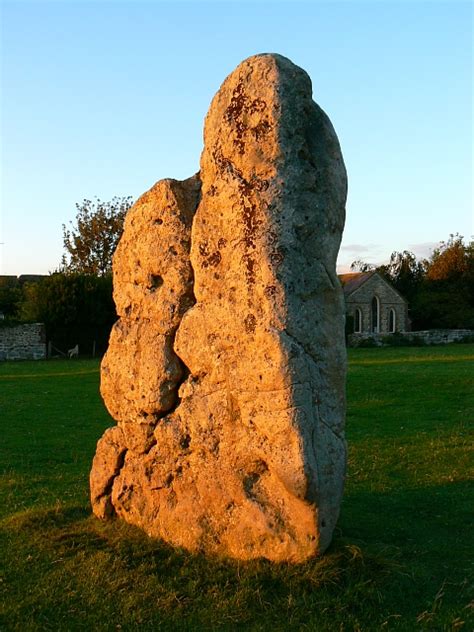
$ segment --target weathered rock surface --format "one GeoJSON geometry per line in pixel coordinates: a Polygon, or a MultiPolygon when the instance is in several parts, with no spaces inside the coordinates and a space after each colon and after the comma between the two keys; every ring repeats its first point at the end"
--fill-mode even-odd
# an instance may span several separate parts
{"type": "Polygon", "coordinates": [[[258,55],[243,62],[224,82],[213,101],[206,119],[200,177],[182,182],[163,180],[138,201],[127,217],[124,234],[114,259],[114,289],[119,315],[102,368],[102,395],[118,426],[107,431],[99,442],[90,478],[93,510],[100,518],[114,514],[173,544],[244,559],[263,557],[273,560],[300,561],[326,550],[339,514],[347,452],[343,436],[345,367],[343,297],[334,268],[344,222],[347,181],[339,144],[329,119],[312,100],[310,80],[306,73],[279,55],[258,55]]]}

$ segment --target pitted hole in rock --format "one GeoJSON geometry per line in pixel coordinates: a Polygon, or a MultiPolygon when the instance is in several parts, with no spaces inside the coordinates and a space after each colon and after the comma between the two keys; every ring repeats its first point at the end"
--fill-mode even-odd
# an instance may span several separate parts
{"type": "Polygon", "coordinates": [[[180,447],[185,450],[187,450],[188,449],[191,442],[191,437],[189,434],[185,434],[180,440],[180,447]]]}
{"type": "Polygon", "coordinates": [[[157,274],[151,274],[149,276],[147,289],[151,292],[155,292],[157,290],[163,285],[164,281],[163,277],[157,274]]]}
{"type": "Polygon", "coordinates": [[[255,500],[257,496],[255,488],[263,474],[268,471],[268,466],[264,461],[260,460],[255,463],[251,469],[251,471],[246,473],[242,481],[245,494],[251,500],[255,500]]]}
{"type": "Polygon", "coordinates": [[[163,220],[160,218],[158,218],[153,221],[153,224],[157,225],[161,225],[163,224],[163,220]]]}

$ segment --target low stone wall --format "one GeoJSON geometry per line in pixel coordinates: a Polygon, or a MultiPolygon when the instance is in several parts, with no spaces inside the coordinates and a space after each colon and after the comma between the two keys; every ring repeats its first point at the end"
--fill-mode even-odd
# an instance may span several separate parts
{"type": "Polygon", "coordinates": [[[40,323],[34,323],[32,324],[24,324],[10,327],[6,326],[0,327],[0,361],[5,360],[21,360],[42,359],[46,358],[46,341],[44,324],[40,323]]]}
{"type": "Polygon", "coordinates": [[[392,339],[394,345],[406,343],[407,344],[422,344],[431,345],[446,344],[459,341],[466,339],[474,339],[474,330],[464,329],[434,329],[430,330],[405,332],[398,332],[395,334],[353,334],[348,337],[348,344],[351,348],[366,344],[370,340],[376,346],[390,345],[392,339]]]}

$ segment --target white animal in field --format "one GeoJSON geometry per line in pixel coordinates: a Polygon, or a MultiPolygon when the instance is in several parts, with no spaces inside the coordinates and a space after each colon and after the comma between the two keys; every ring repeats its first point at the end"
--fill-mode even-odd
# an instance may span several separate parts
{"type": "Polygon", "coordinates": [[[78,357],[79,352],[79,348],[77,343],[76,346],[70,349],[69,349],[67,353],[69,358],[78,357]]]}

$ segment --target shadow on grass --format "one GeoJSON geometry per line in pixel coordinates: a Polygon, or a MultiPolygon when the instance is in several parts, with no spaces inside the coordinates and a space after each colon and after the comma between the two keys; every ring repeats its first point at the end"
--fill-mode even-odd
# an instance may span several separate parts
{"type": "Polygon", "coordinates": [[[432,507],[425,497],[435,498],[442,488],[386,495],[361,493],[351,495],[347,500],[344,519],[332,545],[325,555],[299,565],[270,563],[264,560],[241,562],[191,553],[147,537],[142,531],[119,520],[103,522],[91,516],[88,508],[79,506],[59,506],[22,512],[0,523],[0,530],[9,542],[13,557],[7,563],[4,584],[7,589],[10,621],[25,622],[30,617],[43,622],[44,629],[113,629],[119,624],[125,629],[211,630],[215,629],[288,630],[316,630],[449,629],[459,609],[459,630],[465,626],[466,585],[460,573],[446,586],[446,578],[436,571],[430,561],[425,572],[423,567],[436,549],[438,540],[447,540],[449,525],[440,524],[433,532],[433,542],[423,537],[432,516],[422,513],[432,507]],[[397,517],[408,513],[419,526],[397,524],[397,517]],[[403,543],[400,533],[406,527],[414,542],[403,543]],[[398,535],[394,540],[390,534],[391,525],[396,525],[398,535]]]}
{"type": "Polygon", "coordinates": [[[385,493],[371,491],[370,489],[354,490],[347,494],[344,500],[340,527],[348,537],[401,547],[411,543],[421,549],[428,550],[431,545],[436,548],[438,558],[440,547],[450,546],[452,563],[453,546],[458,538],[462,546],[471,546],[474,551],[474,533],[470,526],[472,522],[472,481],[465,480],[439,485],[421,487],[413,489],[402,487],[398,490],[391,490],[385,493]]]}

